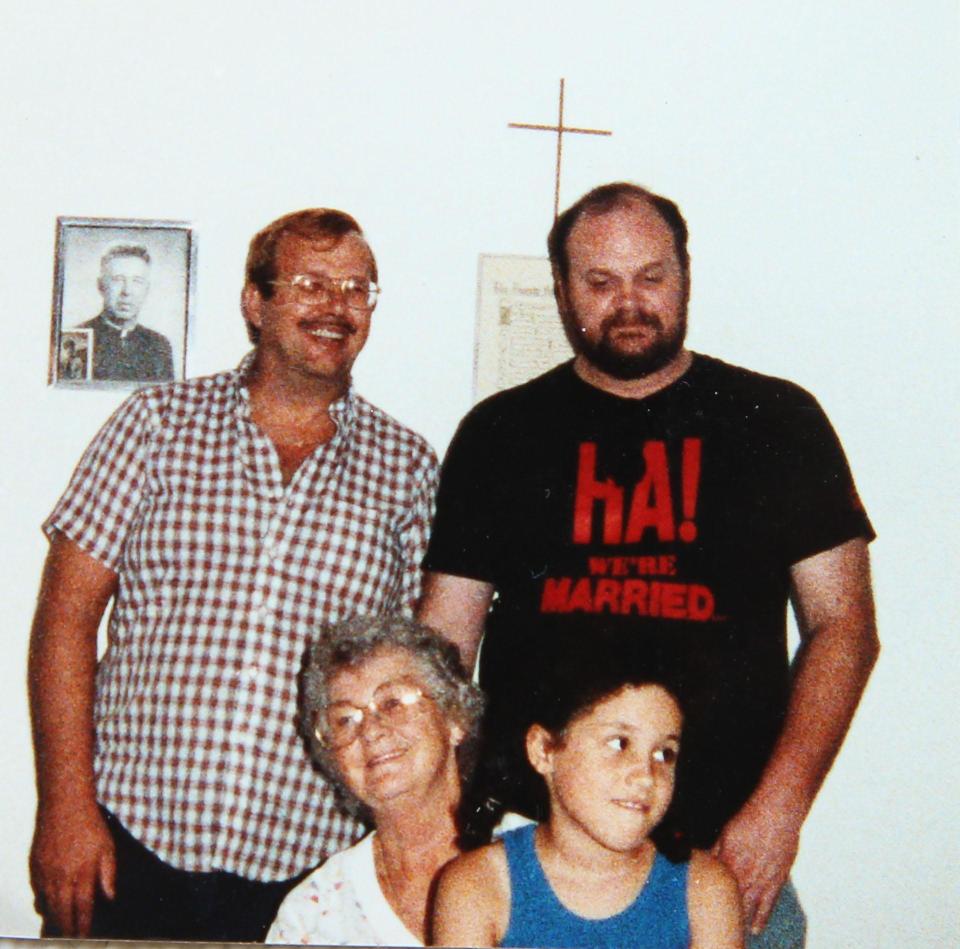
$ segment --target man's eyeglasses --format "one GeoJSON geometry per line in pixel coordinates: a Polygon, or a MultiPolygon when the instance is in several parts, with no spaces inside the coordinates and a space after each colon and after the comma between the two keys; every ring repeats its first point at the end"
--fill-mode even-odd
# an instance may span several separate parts
{"type": "Polygon", "coordinates": [[[376,283],[365,279],[351,277],[340,279],[329,278],[324,276],[307,274],[297,274],[286,280],[271,280],[273,286],[287,287],[297,300],[304,303],[325,302],[331,299],[336,294],[342,298],[348,307],[356,309],[372,309],[376,304],[381,291],[376,283]]]}
{"type": "Polygon", "coordinates": [[[345,701],[335,702],[320,710],[316,718],[315,736],[325,746],[335,750],[351,744],[358,736],[367,715],[374,715],[378,721],[392,727],[403,726],[414,718],[427,696],[417,685],[403,681],[385,682],[377,688],[370,703],[362,708],[345,701]]]}

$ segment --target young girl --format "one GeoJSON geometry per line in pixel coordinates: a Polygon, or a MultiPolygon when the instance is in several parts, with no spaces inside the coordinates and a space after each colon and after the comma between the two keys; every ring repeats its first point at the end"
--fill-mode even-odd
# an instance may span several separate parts
{"type": "Polygon", "coordinates": [[[495,843],[457,858],[441,875],[435,903],[433,942],[446,946],[633,947],[645,949],[743,949],[741,908],[735,880],[719,861],[704,852],[694,851],[688,861],[674,864],[659,852],[649,836],[666,812],[672,798],[682,722],[681,710],[674,693],[651,678],[626,675],[622,668],[602,682],[553,695],[525,736],[528,760],[545,781],[549,795],[549,820],[512,831],[495,843]]]}

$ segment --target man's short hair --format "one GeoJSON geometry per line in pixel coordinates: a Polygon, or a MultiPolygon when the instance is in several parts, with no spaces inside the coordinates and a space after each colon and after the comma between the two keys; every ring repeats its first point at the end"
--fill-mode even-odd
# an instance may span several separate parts
{"type": "MultiPolygon", "coordinates": [[[[270,299],[274,292],[273,282],[277,277],[276,262],[277,248],[282,238],[289,235],[315,241],[327,241],[331,248],[336,246],[343,237],[352,233],[364,238],[362,228],[350,214],[334,209],[314,208],[289,213],[277,219],[258,232],[251,241],[246,261],[245,273],[246,281],[256,287],[262,299],[270,299]]],[[[258,342],[259,330],[246,319],[248,335],[253,343],[258,342]]],[[[371,252],[373,279],[377,278],[376,263],[371,252]]]]}
{"type": "Polygon", "coordinates": [[[557,218],[547,238],[547,244],[551,265],[565,284],[569,274],[569,259],[566,246],[571,230],[582,217],[600,215],[636,202],[645,203],[656,211],[671,230],[678,261],[685,280],[689,278],[689,255],[687,247],[688,233],[686,222],[676,203],[669,199],[630,182],[616,182],[600,186],[587,193],[557,218]]]}
{"type": "Polygon", "coordinates": [[[146,247],[138,244],[120,243],[111,245],[106,249],[101,258],[100,265],[102,271],[110,260],[121,257],[137,257],[141,259],[148,265],[151,263],[151,257],[146,247]]]}

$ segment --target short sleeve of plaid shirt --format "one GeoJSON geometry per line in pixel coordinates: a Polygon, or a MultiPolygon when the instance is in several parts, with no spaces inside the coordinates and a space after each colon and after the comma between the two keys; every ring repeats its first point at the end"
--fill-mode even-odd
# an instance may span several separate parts
{"type": "Polygon", "coordinates": [[[110,418],[87,449],[74,472],[67,490],[42,528],[49,538],[58,530],[108,568],[118,572],[125,539],[139,514],[144,492],[148,443],[156,429],[157,419],[150,409],[146,392],[139,392],[123,403],[110,418]]]}
{"type": "Polygon", "coordinates": [[[336,808],[331,790],[311,766],[296,724],[297,678],[305,645],[320,626],[356,614],[411,613],[417,601],[437,478],[436,456],[425,441],[352,391],[329,407],[338,431],[284,484],[274,448],[251,419],[242,366],[236,371],[144,390],[125,402],[94,439],[43,529],[49,536],[58,530],[119,575],[118,591],[110,619],[107,650],[97,667],[95,763],[98,797],[144,845],[177,868],[194,871],[222,869],[256,880],[287,879],[353,842],[361,828],[336,808]]]}

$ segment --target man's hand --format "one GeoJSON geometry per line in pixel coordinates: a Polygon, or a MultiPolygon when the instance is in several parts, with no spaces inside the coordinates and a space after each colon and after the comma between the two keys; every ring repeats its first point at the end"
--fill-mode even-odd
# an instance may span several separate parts
{"type": "Polygon", "coordinates": [[[95,895],[98,887],[111,900],[114,896],[116,864],[113,839],[98,808],[69,806],[44,808],[39,812],[30,858],[31,878],[38,912],[65,937],[84,938],[90,933],[95,895]]]}
{"type": "Polygon", "coordinates": [[[799,836],[806,809],[767,805],[753,796],[726,825],[713,851],[736,877],[743,905],[745,924],[751,933],[757,934],[764,928],[782,887],[787,880],[798,850],[799,836]]]}

